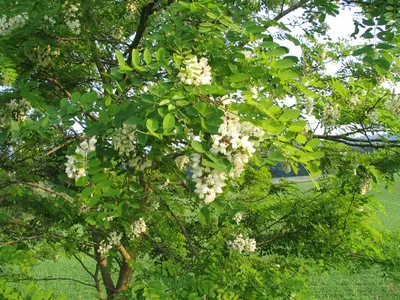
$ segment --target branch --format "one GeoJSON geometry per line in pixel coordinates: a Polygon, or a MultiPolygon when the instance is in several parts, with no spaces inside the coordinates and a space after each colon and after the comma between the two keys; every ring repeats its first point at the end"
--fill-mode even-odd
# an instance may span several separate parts
{"type": "Polygon", "coordinates": [[[27,240],[31,240],[43,237],[44,236],[32,236],[30,237],[22,238],[20,239],[6,242],[0,243],[0,247],[7,245],[9,245],[19,243],[27,240]]]}
{"type": "Polygon", "coordinates": [[[29,281],[53,281],[57,280],[64,281],[71,281],[79,283],[86,286],[95,287],[95,285],[94,284],[90,284],[76,279],[63,277],[49,277],[45,278],[24,278],[13,280],[6,280],[9,282],[29,281]]]}
{"type": "Polygon", "coordinates": [[[44,187],[34,183],[13,180],[8,182],[13,183],[23,185],[40,189],[49,193],[50,193],[54,194],[67,201],[70,205],[74,205],[74,203],[72,202],[70,197],[64,194],[53,190],[49,188],[44,187]]]}
{"type": "Polygon", "coordinates": [[[193,245],[189,235],[188,234],[182,222],[179,218],[172,210],[167,203],[168,202],[163,201],[162,202],[166,207],[173,217],[177,223],[185,237],[188,244],[193,255],[197,256],[198,258],[199,254],[193,245]]]}
{"type": "Polygon", "coordinates": [[[73,255],[75,259],[79,262],[86,272],[94,279],[95,279],[95,275],[90,271],[79,257],[74,253],[73,255]]]}
{"type": "Polygon", "coordinates": [[[313,136],[320,139],[327,140],[337,142],[354,147],[358,147],[363,148],[368,147],[377,149],[384,148],[400,148],[400,146],[399,141],[383,141],[380,139],[369,139],[365,140],[345,137],[343,136],[338,136],[318,135],[313,136]]]}
{"type": "Polygon", "coordinates": [[[47,156],[66,146],[75,141],[76,139],[77,138],[72,138],[70,139],[58,146],[57,146],[54,148],[45,153],[43,156],[47,156]]]}
{"type": "Polygon", "coordinates": [[[285,10],[278,14],[273,20],[274,21],[278,21],[282,18],[289,14],[295,10],[306,4],[306,3],[310,1],[311,0],[302,0],[285,10]]]}
{"type": "Polygon", "coordinates": [[[138,47],[143,36],[144,32],[146,28],[146,24],[149,17],[154,11],[153,9],[156,3],[156,1],[154,1],[144,6],[141,11],[139,20],[139,24],[133,42],[130,44],[128,48],[124,54],[124,56],[128,54],[128,56],[126,62],[129,65],[131,65],[132,57],[132,50],[137,48],[138,47]]]}

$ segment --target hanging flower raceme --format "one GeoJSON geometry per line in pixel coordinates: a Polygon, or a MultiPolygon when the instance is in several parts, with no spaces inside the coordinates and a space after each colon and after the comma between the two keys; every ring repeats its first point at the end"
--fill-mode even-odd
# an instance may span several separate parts
{"type": "Polygon", "coordinates": [[[323,123],[327,126],[336,124],[336,122],[340,114],[339,108],[338,104],[328,104],[324,107],[323,112],[323,123]]]}
{"type": "Polygon", "coordinates": [[[138,154],[136,148],[137,144],[136,137],[136,126],[123,124],[122,128],[118,129],[114,134],[112,138],[112,143],[114,147],[121,155],[125,155],[126,157],[130,158],[129,162],[129,166],[137,170],[142,171],[146,168],[150,167],[152,165],[152,161],[148,160],[144,157],[138,154]]]}
{"type": "Polygon", "coordinates": [[[19,122],[23,122],[25,119],[27,113],[31,108],[30,104],[26,99],[22,98],[21,100],[12,99],[10,102],[5,105],[5,109],[2,111],[0,111],[0,127],[2,127],[2,124],[8,124],[11,120],[19,122]]]}
{"type": "Polygon", "coordinates": [[[122,237],[122,234],[118,233],[115,231],[114,231],[110,233],[106,240],[101,241],[99,245],[98,252],[105,255],[106,254],[111,250],[114,245],[119,245],[122,237]]]}
{"type": "Polygon", "coordinates": [[[248,238],[244,238],[242,234],[240,234],[232,241],[228,241],[227,243],[229,247],[233,250],[240,252],[240,253],[245,252],[255,252],[256,250],[256,243],[255,239],[248,238]]]}
{"type": "Polygon", "coordinates": [[[89,152],[94,152],[96,149],[95,145],[97,141],[95,137],[93,137],[88,141],[84,141],[80,143],[77,147],[75,151],[75,155],[66,156],[68,160],[65,164],[66,168],[66,173],[68,178],[75,179],[86,176],[87,162],[87,157],[89,152]]]}
{"type": "Polygon", "coordinates": [[[203,57],[198,61],[197,56],[195,56],[189,59],[188,59],[183,63],[184,67],[181,68],[181,72],[178,75],[181,79],[182,82],[188,85],[193,85],[197,86],[204,85],[210,85],[212,80],[211,73],[211,68],[208,64],[208,59],[203,57]]]}
{"type": "Polygon", "coordinates": [[[135,238],[141,237],[139,236],[147,231],[147,227],[143,217],[141,217],[131,225],[131,231],[132,232],[129,234],[135,238]]]}
{"type": "Polygon", "coordinates": [[[240,223],[243,217],[243,213],[241,212],[237,212],[233,218],[234,221],[238,224],[240,223]]]}
{"type": "Polygon", "coordinates": [[[253,155],[261,140],[265,133],[264,131],[247,121],[240,123],[240,119],[235,115],[229,112],[226,112],[223,118],[223,122],[220,126],[217,134],[212,136],[213,144],[210,150],[214,155],[219,153],[225,155],[228,161],[232,162],[232,167],[228,175],[230,178],[239,178],[244,170],[245,165],[253,155]]]}
{"type": "Polygon", "coordinates": [[[386,107],[396,116],[400,116],[400,95],[396,95],[390,98],[390,99],[386,101],[386,107]]]}
{"type": "Polygon", "coordinates": [[[200,154],[193,154],[191,158],[192,162],[192,178],[196,183],[196,187],[195,191],[206,204],[214,201],[217,195],[223,192],[222,188],[226,185],[225,180],[229,178],[236,178],[240,177],[245,168],[245,165],[254,154],[258,145],[264,135],[264,131],[249,122],[239,122],[239,118],[230,112],[226,112],[223,118],[223,123],[219,126],[218,134],[212,135],[213,143],[210,152],[216,155],[221,154],[233,165],[228,173],[206,167],[201,164],[202,159],[200,154]]]}
{"type": "Polygon", "coordinates": [[[29,18],[26,12],[7,19],[7,15],[3,15],[0,19],[0,36],[2,35],[6,35],[10,33],[14,30],[16,29],[24,26],[26,22],[29,18]]]}

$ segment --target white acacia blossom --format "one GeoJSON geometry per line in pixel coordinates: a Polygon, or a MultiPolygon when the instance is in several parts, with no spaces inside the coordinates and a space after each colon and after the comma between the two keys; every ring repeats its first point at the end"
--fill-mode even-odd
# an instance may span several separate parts
{"type": "Polygon", "coordinates": [[[8,20],[6,15],[2,15],[0,19],[0,36],[9,34],[9,33],[18,28],[23,27],[28,19],[29,19],[27,13],[22,13],[22,14],[11,17],[8,20]]]}
{"type": "Polygon", "coordinates": [[[29,54],[29,58],[36,63],[37,67],[41,68],[45,68],[49,66],[55,57],[56,57],[60,55],[60,51],[57,49],[51,49],[51,45],[48,45],[44,46],[38,46],[32,49],[32,53],[29,54]]]}
{"type": "Polygon", "coordinates": [[[228,241],[227,243],[229,247],[233,250],[240,252],[240,253],[245,252],[255,252],[256,250],[256,243],[255,239],[248,238],[244,238],[242,234],[240,234],[232,241],[228,241]]]}
{"type": "Polygon", "coordinates": [[[219,126],[218,134],[212,135],[213,144],[210,150],[214,155],[219,153],[225,155],[228,160],[232,163],[232,167],[227,177],[238,178],[244,170],[245,165],[253,155],[264,135],[264,131],[247,121],[240,123],[240,119],[235,115],[229,112],[226,112],[223,118],[223,123],[219,126]],[[254,140],[250,138],[256,138],[254,140]]]}
{"type": "Polygon", "coordinates": [[[249,122],[239,122],[239,118],[230,112],[226,112],[223,118],[223,123],[219,126],[218,134],[212,135],[213,143],[210,152],[217,155],[222,154],[233,165],[228,174],[202,165],[202,159],[201,155],[196,153],[191,156],[192,163],[192,178],[196,183],[196,187],[195,191],[206,204],[214,201],[217,195],[223,192],[222,188],[226,186],[225,180],[229,177],[234,178],[240,177],[245,168],[245,164],[249,162],[249,158],[253,156],[260,141],[264,135],[264,131],[249,122]]]}
{"type": "Polygon", "coordinates": [[[95,137],[93,137],[88,141],[84,141],[79,144],[74,152],[78,155],[72,155],[66,156],[68,160],[65,164],[66,168],[66,173],[68,178],[75,179],[86,176],[87,162],[87,156],[89,152],[94,152],[96,148],[95,145],[97,141],[95,137]]]}
{"type": "Polygon", "coordinates": [[[338,104],[330,104],[330,103],[326,105],[323,110],[323,123],[327,126],[336,124],[336,122],[340,114],[339,108],[338,104]]]}
{"type": "Polygon", "coordinates": [[[141,237],[139,236],[147,231],[147,227],[143,217],[141,217],[131,225],[131,235],[135,238],[141,237]]]}
{"type": "Polygon", "coordinates": [[[238,224],[240,223],[243,217],[243,213],[241,212],[237,212],[233,218],[234,221],[238,224]]]}
{"type": "Polygon", "coordinates": [[[63,4],[63,8],[65,9],[65,15],[64,19],[65,23],[70,31],[74,34],[80,34],[81,28],[81,24],[78,18],[82,15],[77,11],[79,11],[80,3],[76,3],[76,5],[72,4],[69,5],[63,4]]]}
{"type": "Polygon", "coordinates": [[[106,240],[101,241],[98,250],[98,252],[105,255],[106,254],[111,250],[114,245],[118,245],[119,244],[122,237],[122,234],[118,233],[115,231],[114,231],[110,233],[106,240]]]}
{"type": "Polygon", "coordinates": [[[396,116],[400,116],[400,96],[398,95],[396,95],[390,98],[390,99],[386,101],[386,107],[396,116]]]}
{"type": "Polygon", "coordinates": [[[152,165],[152,161],[145,158],[137,153],[137,149],[136,148],[137,144],[136,137],[136,125],[129,125],[123,124],[122,128],[118,129],[114,134],[112,138],[112,143],[115,149],[122,155],[124,155],[131,159],[129,161],[129,166],[135,169],[135,170],[142,171],[146,168],[148,168],[152,165]]]}
{"type": "Polygon", "coordinates": [[[202,57],[198,62],[197,56],[188,59],[183,63],[185,67],[181,67],[181,71],[178,75],[181,79],[182,82],[188,85],[193,85],[197,86],[204,85],[210,85],[212,80],[211,73],[211,68],[208,64],[208,58],[202,57]]]}
{"type": "Polygon", "coordinates": [[[12,99],[10,102],[5,105],[5,107],[4,111],[0,111],[0,124],[8,124],[11,120],[17,121],[18,122],[22,122],[25,120],[26,114],[31,108],[30,104],[26,99],[22,98],[21,100],[12,99]]]}

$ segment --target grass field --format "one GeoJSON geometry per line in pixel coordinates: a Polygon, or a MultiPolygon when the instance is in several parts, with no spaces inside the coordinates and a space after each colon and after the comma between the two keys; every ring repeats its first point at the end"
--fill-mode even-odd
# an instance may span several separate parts
{"type": "MultiPolygon", "coordinates": [[[[312,277],[310,284],[311,293],[318,299],[324,300],[327,299],[333,299],[337,300],[342,299],[373,300],[393,300],[400,299],[400,284],[388,279],[382,277],[382,271],[377,267],[373,267],[358,274],[351,274],[347,271],[333,271],[328,274],[319,274],[312,277]]],[[[381,192],[370,191],[376,195],[385,209],[385,211],[382,216],[383,222],[388,228],[394,231],[400,232],[400,180],[398,179],[395,186],[381,192]]],[[[302,183],[304,189],[310,188],[312,183],[302,183]]]]}
{"type": "MultiPolygon", "coordinates": [[[[335,271],[325,274],[317,274],[312,277],[309,285],[312,295],[318,300],[333,299],[337,300],[346,299],[375,300],[393,300],[400,299],[400,284],[388,279],[383,279],[381,270],[377,267],[365,270],[358,274],[351,274],[345,270],[341,271],[335,271]]],[[[43,261],[34,269],[34,277],[38,278],[55,277],[67,277],[71,278],[92,284],[92,278],[84,271],[79,263],[74,259],[68,259],[64,257],[60,257],[57,261],[43,261]]],[[[389,191],[384,191],[380,193],[375,192],[386,210],[386,213],[382,216],[385,225],[391,230],[400,231],[400,180],[398,180],[396,185],[389,191]]],[[[97,294],[95,288],[70,281],[60,280],[62,281],[41,281],[40,284],[43,288],[52,289],[58,294],[65,294],[68,299],[97,299],[97,294]]],[[[312,182],[301,182],[299,184],[301,189],[305,191],[313,187],[312,182]]],[[[87,257],[83,261],[93,272],[95,264],[92,259],[87,257]]]]}

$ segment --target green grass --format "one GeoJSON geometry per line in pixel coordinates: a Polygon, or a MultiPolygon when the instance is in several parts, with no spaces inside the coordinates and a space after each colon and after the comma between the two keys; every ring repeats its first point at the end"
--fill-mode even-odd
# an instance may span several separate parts
{"type": "MultiPolygon", "coordinates": [[[[390,300],[400,299],[400,284],[388,279],[387,280],[382,277],[382,271],[377,267],[373,267],[355,275],[345,270],[341,271],[333,271],[327,274],[316,274],[312,277],[309,285],[312,295],[317,299],[323,300],[328,299],[340,300],[345,299],[370,300],[390,300]]],[[[82,268],[77,260],[61,257],[56,261],[44,261],[34,268],[34,278],[56,277],[65,278],[71,278],[92,284],[94,280],[82,268]]],[[[387,211],[382,216],[383,222],[389,229],[400,231],[400,188],[400,180],[398,180],[395,186],[387,191],[380,192],[372,191],[379,199],[387,211]]],[[[40,281],[39,285],[44,288],[48,289],[52,289],[58,294],[65,294],[68,299],[98,299],[96,289],[92,287],[86,286],[73,281],[62,280],[58,281],[40,281]]],[[[94,273],[95,261],[88,257],[83,260],[86,266],[94,273]]],[[[306,191],[314,187],[312,182],[303,182],[299,184],[301,189],[306,191]]]]}
{"type": "MultiPolygon", "coordinates": [[[[72,258],[71,259],[61,256],[55,261],[47,260],[40,263],[36,266],[33,272],[33,276],[36,278],[70,278],[84,282],[89,284],[93,284],[93,279],[82,267],[76,259],[72,258]]],[[[66,295],[66,299],[80,300],[93,299],[98,299],[96,288],[88,286],[69,280],[56,280],[48,281],[44,280],[39,282],[39,286],[46,289],[53,289],[54,292],[59,295],[66,295]]],[[[86,257],[82,260],[87,267],[93,273],[95,269],[95,261],[88,257],[86,257]]]]}
{"type": "MultiPolygon", "coordinates": [[[[316,274],[311,278],[310,285],[311,294],[317,299],[323,300],[328,299],[342,300],[343,299],[372,300],[391,300],[400,299],[400,284],[390,279],[383,278],[383,272],[378,266],[374,266],[359,273],[353,274],[346,270],[340,271],[333,271],[327,274],[316,274]]],[[[383,223],[388,229],[399,232],[400,228],[400,180],[397,179],[396,184],[387,190],[382,189],[382,192],[371,191],[379,200],[385,209],[385,212],[381,215],[383,223]]]]}

